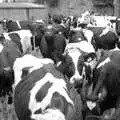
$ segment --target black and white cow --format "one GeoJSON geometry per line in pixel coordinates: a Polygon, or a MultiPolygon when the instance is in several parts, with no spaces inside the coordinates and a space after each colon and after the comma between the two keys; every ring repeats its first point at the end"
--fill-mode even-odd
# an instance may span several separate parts
{"type": "Polygon", "coordinates": [[[46,28],[45,32],[40,44],[41,54],[42,52],[43,57],[45,57],[53,59],[55,62],[56,63],[58,62],[61,56],[64,51],[66,45],[66,41],[65,37],[62,33],[60,29],[60,32],[57,26],[55,27],[52,25],[48,25],[46,28]]]}
{"type": "Polygon", "coordinates": [[[12,90],[12,85],[14,82],[13,67],[12,69],[13,65],[13,64],[16,59],[17,58],[22,56],[22,54],[20,50],[16,44],[12,41],[9,41],[5,40],[2,36],[0,39],[1,40],[0,45],[0,95],[5,96],[3,95],[9,94],[12,90]]]}
{"type": "Polygon", "coordinates": [[[92,43],[94,47],[96,50],[100,49],[111,50],[109,49],[113,49],[117,46],[116,45],[118,42],[119,41],[118,36],[115,32],[107,28],[103,27],[89,27],[87,28],[93,32],[93,36],[92,43]]]}
{"type": "Polygon", "coordinates": [[[12,20],[4,19],[0,21],[0,25],[1,23],[3,27],[3,31],[6,32],[11,32],[21,30],[29,30],[30,29],[30,25],[31,27],[32,25],[37,23],[38,24],[44,24],[45,23],[44,20],[34,20],[36,21],[28,20],[22,20],[24,21],[16,20],[12,20]]]}
{"type": "Polygon", "coordinates": [[[34,26],[35,29],[33,31],[30,30],[21,30],[5,33],[4,32],[1,36],[5,37],[3,38],[9,41],[13,41],[15,44],[16,42],[16,44],[22,53],[24,54],[28,53],[37,49],[40,50],[40,46],[42,35],[43,37],[43,33],[40,29],[39,31],[39,25],[37,28],[34,26]],[[32,32],[33,32],[35,33],[33,34],[32,32]]]}
{"type": "MultiPolygon", "coordinates": [[[[39,69],[40,68],[45,64],[52,63],[50,64],[54,64],[54,61],[50,60],[52,59],[44,58],[44,61],[42,57],[41,58],[37,56],[35,56],[31,54],[27,54],[21,57],[17,58],[16,57],[16,61],[15,59],[13,67],[14,73],[14,81],[13,88],[14,90],[17,85],[22,79],[22,74],[24,73],[25,73],[25,68],[27,72],[26,73],[26,75],[30,73],[35,70],[39,69]]],[[[25,74],[23,75],[24,76],[25,74]]]]}
{"type": "MultiPolygon", "coordinates": [[[[96,50],[101,49],[105,49],[109,50],[110,49],[114,49],[116,45],[116,44],[119,40],[117,32],[118,28],[118,26],[116,26],[118,24],[114,25],[113,24],[110,20],[115,20],[116,18],[108,16],[101,16],[91,15],[89,11],[87,11],[81,16],[83,17],[78,19],[78,23],[80,27],[84,26],[84,28],[92,31],[93,32],[93,36],[92,43],[94,46],[96,50]],[[116,27],[115,29],[115,25],[116,27]]],[[[87,36],[89,35],[88,33],[87,36]]]]}
{"type": "MultiPolygon", "coordinates": [[[[18,30],[20,31],[16,31],[7,33],[3,33],[0,37],[1,45],[3,47],[3,51],[1,48],[1,55],[0,57],[1,61],[0,65],[1,73],[2,76],[3,68],[4,67],[10,68],[5,72],[13,72],[13,64],[16,59],[17,58],[22,56],[22,55],[32,51],[32,47],[37,47],[33,44],[40,46],[34,41],[36,43],[32,43],[32,34],[30,30],[18,30]]],[[[2,77],[1,79],[1,82],[5,84],[4,85],[7,83],[8,84],[14,83],[13,82],[13,80],[11,80],[11,83],[9,82],[4,82],[7,80],[2,81],[2,77]]],[[[41,53],[40,55],[39,53],[39,57],[42,57],[41,53]]],[[[2,85],[1,83],[1,87],[6,88],[2,85]]],[[[8,76],[6,75],[5,75],[3,74],[4,77],[8,76]]],[[[11,89],[11,85],[9,86],[11,89]]],[[[7,75],[9,76],[10,74],[7,75]]],[[[10,78],[12,79],[14,78],[10,78]]]]}
{"type": "Polygon", "coordinates": [[[102,115],[104,111],[109,110],[113,108],[115,108],[115,110],[110,118],[110,116],[107,117],[110,119],[111,119],[117,116],[116,115],[117,113],[119,116],[118,111],[119,113],[118,109],[120,104],[120,92],[119,94],[120,86],[119,88],[120,80],[120,62],[120,51],[118,50],[110,50],[112,51],[107,51],[103,52],[99,61],[98,60],[98,64],[94,70],[93,75],[93,88],[91,93],[88,97],[87,105],[90,110],[91,110],[95,109],[98,104],[99,106],[99,114],[102,115]],[[91,101],[91,105],[90,103],[91,101]]]}
{"type": "Polygon", "coordinates": [[[74,43],[82,41],[88,41],[83,32],[81,28],[80,29],[74,28],[74,29],[70,31],[69,39],[69,43],[74,43]]]}
{"type": "Polygon", "coordinates": [[[91,79],[91,76],[92,70],[95,66],[94,63],[96,63],[96,56],[95,51],[92,45],[86,41],[80,41],[82,42],[74,43],[69,43],[66,47],[62,60],[62,62],[59,62],[58,66],[58,70],[59,68],[69,79],[70,83],[75,85],[75,87],[81,88],[84,80],[86,81],[87,79],[91,79]]]}
{"type": "Polygon", "coordinates": [[[73,43],[82,41],[86,41],[91,44],[92,44],[93,38],[93,32],[90,30],[79,27],[75,28],[74,28],[70,30],[69,37],[69,43],[73,43]]]}
{"type": "Polygon", "coordinates": [[[64,78],[63,74],[56,70],[55,66],[54,65],[50,63],[47,63],[43,65],[38,69],[33,71],[25,76],[22,77],[22,81],[20,81],[17,85],[15,89],[14,101],[15,109],[17,116],[19,120],[63,120],[78,120],[81,118],[77,118],[75,109],[74,103],[69,94],[69,92],[67,88],[67,85],[64,78]]]}
{"type": "Polygon", "coordinates": [[[40,49],[40,43],[44,33],[44,29],[45,23],[41,20],[38,20],[34,21],[8,21],[6,22],[2,21],[2,22],[7,24],[8,25],[10,24],[9,28],[8,26],[7,29],[11,29],[12,30],[7,30],[9,31],[3,33],[3,35],[6,39],[11,40],[12,40],[18,44],[20,48],[23,52],[23,53],[27,51],[26,50],[30,49],[34,50],[36,47],[40,49]],[[15,27],[14,25],[15,23],[15,27]]]}
{"type": "Polygon", "coordinates": [[[26,21],[28,20],[24,21],[14,20],[9,20],[4,18],[4,19],[0,21],[1,25],[2,23],[3,31],[6,32],[10,32],[17,31],[23,29],[28,30],[29,29],[29,25],[33,24],[32,23],[32,21],[26,21]]]}
{"type": "Polygon", "coordinates": [[[21,51],[22,53],[26,53],[27,51],[32,50],[32,44],[31,37],[32,39],[32,34],[30,30],[19,30],[17,31],[5,33],[3,33],[3,37],[7,40],[9,41],[13,41],[15,44],[16,42],[16,44],[21,51]]]}

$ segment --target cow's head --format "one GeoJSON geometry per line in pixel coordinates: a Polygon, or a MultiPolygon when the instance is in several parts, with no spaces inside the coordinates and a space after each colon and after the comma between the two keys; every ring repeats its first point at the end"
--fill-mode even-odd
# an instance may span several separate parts
{"type": "Polygon", "coordinates": [[[84,40],[85,41],[86,40],[87,42],[87,39],[84,34],[81,28],[75,28],[71,30],[69,34],[69,42],[72,43],[79,42],[84,40]]]}
{"type": "Polygon", "coordinates": [[[12,89],[12,85],[14,81],[14,76],[12,68],[9,62],[10,58],[9,60],[8,57],[6,56],[8,56],[5,49],[6,49],[4,45],[3,44],[3,38],[0,37],[0,40],[2,40],[0,44],[0,96],[3,95],[9,94],[10,93],[12,89]]]}
{"type": "Polygon", "coordinates": [[[48,44],[50,45],[52,45],[48,47],[51,47],[53,45],[53,42],[56,37],[56,35],[59,35],[57,34],[61,35],[62,34],[63,36],[63,30],[64,32],[63,27],[64,26],[58,25],[47,25],[45,28],[44,36],[48,44]]]}
{"type": "Polygon", "coordinates": [[[64,74],[69,78],[70,82],[70,83],[75,85],[75,87],[79,86],[80,88],[81,84],[82,86],[83,80],[90,79],[91,77],[92,67],[93,69],[96,63],[96,56],[94,52],[94,50],[90,44],[89,44],[85,41],[81,41],[81,42],[77,44],[78,43],[70,43],[72,44],[70,48],[70,45],[66,47],[64,54],[63,61],[61,65],[65,67],[60,67],[63,68],[64,74]],[[86,47],[88,48],[85,48],[86,47]]]}
{"type": "Polygon", "coordinates": [[[48,25],[47,27],[46,25],[45,32],[45,38],[48,39],[53,39],[53,35],[55,34],[55,29],[53,25],[48,25]]]}
{"type": "Polygon", "coordinates": [[[31,31],[31,32],[33,36],[31,40],[32,42],[32,46],[36,45],[34,46],[36,47],[40,47],[40,43],[43,35],[44,35],[44,24],[37,22],[33,22],[32,25],[30,23],[28,26],[31,31]]]}

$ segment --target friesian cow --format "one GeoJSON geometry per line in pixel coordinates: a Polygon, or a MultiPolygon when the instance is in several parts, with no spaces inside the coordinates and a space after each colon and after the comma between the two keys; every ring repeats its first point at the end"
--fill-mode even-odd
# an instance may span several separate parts
{"type": "Polygon", "coordinates": [[[70,43],[67,45],[63,55],[62,61],[58,63],[58,69],[64,73],[69,79],[71,84],[74,84],[75,87],[81,88],[84,80],[86,81],[87,79],[91,79],[91,76],[92,70],[95,66],[94,63],[96,63],[96,56],[95,51],[92,45],[86,41],[82,41],[78,43],[70,43]]]}
{"type": "Polygon", "coordinates": [[[12,41],[5,40],[4,37],[0,37],[0,42],[1,40],[0,45],[0,95],[5,96],[3,95],[9,94],[12,90],[12,85],[14,82],[13,68],[13,64],[16,59],[17,58],[22,56],[22,54],[20,50],[16,44],[12,41]]]}
{"type": "Polygon", "coordinates": [[[6,40],[13,41],[15,44],[16,42],[16,44],[22,53],[24,54],[32,51],[38,49],[40,50],[40,45],[41,39],[43,35],[43,31],[42,33],[41,30],[37,30],[40,28],[38,26],[37,29],[34,25],[34,30],[32,29],[33,31],[32,32],[30,30],[21,30],[7,33],[3,33],[2,35],[6,40]],[[33,35],[33,33],[31,33],[34,32],[35,35],[33,35]]]}
{"type": "MultiPolygon", "coordinates": [[[[44,23],[40,20],[36,20],[38,21],[29,22],[25,21],[25,23],[21,21],[18,21],[17,22],[19,22],[19,26],[22,24],[24,25],[20,27],[22,28],[20,29],[21,28],[17,29],[19,27],[17,26],[16,26],[17,28],[14,28],[14,25],[12,29],[12,27],[8,28],[9,29],[11,28],[12,30],[7,31],[9,32],[4,32],[3,35],[6,39],[11,40],[11,39],[16,43],[18,44],[21,50],[23,50],[23,53],[27,51],[29,49],[30,49],[34,50],[36,47],[40,49],[40,44],[42,37],[44,33],[44,29],[45,23],[44,23]],[[23,26],[27,26],[27,28],[25,27],[23,26]]],[[[16,22],[17,21],[11,21],[11,24],[15,24],[14,23],[16,24],[16,22]]]]}
{"type": "MultiPolygon", "coordinates": [[[[105,49],[109,50],[110,49],[114,49],[119,39],[118,40],[118,35],[116,31],[117,29],[117,25],[115,30],[115,26],[111,25],[113,24],[110,20],[114,19],[116,18],[111,18],[108,16],[94,16],[96,15],[91,16],[90,14],[90,12],[88,11],[86,12],[84,13],[86,14],[83,14],[82,18],[80,18],[78,19],[79,23],[78,23],[79,25],[78,26],[82,27],[88,30],[91,30],[93,32],[93,36],[92,43],[94,46],[96,50],[101,49],[105,49]],[[91,22],[91,17],[94,19],[93,24],[91,22]],[[89,25],[90,23],[91,25],[89,25]]],[[[88,33],[87,37],[89,35],[88,33]]]]}
{"type": "Polygon", "coordinates": [[[93,36],[92,43],[94,47],[96,50],[97,51],[99,49],[103,49],[108,50],[113,49],[117,46],[116,45],[119,41],[118,36],[115,32],[110,30],[110,29],[102,27],[89,27],[87,28],[93,32],[93,36]]]}
{"type": "Polygon", "coordinates": [[[45,64],[49,63],[54,64],[54,62],[50,59],[46,58],[45,57],[43,61],[42,56],[38,58],[38,56],[34,56],[30,54],[27,54],[19,58],[16,58],[16,59],[13,66],[14,74],[14,80],[13,89],[14,87],[14,90],[17,85],[22,79],[22,74],[24,73],[25,75],[25,68],[27,72],[27,70],[29,70],[27,74],[26,72],[26,75],[30,73],[34,70],[36,70],[40,68],[45,64]]]}
{"type": "Polygon", "coordinates": [[[46,28],[45,32],[40,44],[40,49],[43,56],[44,57],[46,58],[50,58],[54,60],[56,64],[58,62],[64,51],[66,45],[66,41],[65,37],[61,31],[52,25],[48,25],[46,28]]]}
{"type": "Polygon", "coordinates": [[[115,108],[115,111],[114,111],[112,116],[108,116],[109,119],[116,117],[116,114],[120,113],[118,110],[119,109],[120,101],[120,92],[119,94],[120,88],[120,69],[120,50],[113,50],[109,51],[102,51],[102,53],[97,65],[93,72],[93,89],[90,95],[86,97],[90,100],[87,101],[91,102],[92,105],[88,104],[88,108],[92,110],[97,107],[95,106],[98,105],[99,105],[100,110],[99,112],[101,116],[107,110],[111,110],[109,109],[115,108]],[[102,93],[101,91],[102,88],[102,93]],[[89,107],[92,106],[91,108],[89,107]],[[115,113],[115,117],[114,115],[115,113]]]}
{"type": "Polygon", "coordinates": [[[17,85],[15,89],[14,101],[15,109],[17,116],[19,120],[63,120],[80,120],[76,114],[74,103],[69,94],[69,92],[67,88],[67,85],[64,78],[63,74],[56,70],[55,66],[54,65],[50,63],[47,63],[43,65],[38,69],[33,71],[25,76],[23,76],[22,81],[20,81],[17,85]]]}
{"type": "Polygon", "coordinates": [[[82,29],[80,28],[75,28],[71,30],[70,29],[69,39],[69,43],[74,43],[82,41],[88,41],[84,34],[82,29]]]}
{"type": "Polygon", "coordinates": [[[36,23],[38,24],[42,24],[46,23],[42,20],[31,21],[29,20],[30,21],[26,20],[22,21],[16,20],[12,20],[4,19],[0,21],[1,25],[2,24],[4,32],[10,32],[22,30],[28,30],[31,28],[29,27],[36,23]]]}
{"type": "Polygon", "coordinates": [[[22,53],[26,53],[27,51],[32,50],[32,46],[33,46],[31,38],[32,38],[32,34],[30,30],[19,30],[17,31],[5,33],[3,33],[3,37],[7,40],[12,41],[15,43],[16,43],[17,47],[18,46],[22,53]]]}
{"type": "Polygon", "coordinates": [[[90,30],[84,28],[78,27],[76,28],[74,28],[70,30],[69,37],[69,43],[73,43],[82,41],[86,41],[90,43],[91,44],[92,44],[93,38],[93,32],[90,30]]]}

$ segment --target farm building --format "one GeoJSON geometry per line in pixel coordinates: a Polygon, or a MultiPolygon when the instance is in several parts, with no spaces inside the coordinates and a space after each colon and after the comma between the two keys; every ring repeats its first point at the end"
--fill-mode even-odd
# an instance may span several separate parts
{"type": "Polygon", "coordinates": [[[107,14],[108,15],[115,15],[119,16],[119,0],[83,0],[47,0],[0,0],[0,15],[1,13],[0,19],[6,18],[13,19],[18,19],[22,20],[31,19],[35,19],[46,18],[48,13],[55,14],[63,14],[67,16],[72,15],[78,15],[76,16],[82,15],[80,14],[84,12],[89,9],[90,9],[94,10],[100,14],[103,15],[107,14]]]}

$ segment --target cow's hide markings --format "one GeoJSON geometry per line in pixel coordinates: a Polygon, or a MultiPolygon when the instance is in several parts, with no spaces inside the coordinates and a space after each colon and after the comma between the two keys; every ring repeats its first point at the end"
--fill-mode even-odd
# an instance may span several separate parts
{"type": "Polygon", "coordinates": [[[74,72],[75,72],[74,75],[72,75],[71,79],[70,77],[70,82],[73,84],[75,80],[75,79],[80,80],[83,78],[84,70],[80,71],[82,70],[78,70],[78,69],[80,65],[79,66],[80,62],[79,61],[83,60],[82,55],[85,54],[91,53],[95,53],[95,51],[92,45],[89,43],[85,41],[80,41],[82,42],[74,43],[69,43],[66,47],[64,52],[65,56],[67,54],[70,56],[75,69],[74,72]]]}
{"type": "Polygon", "coordinates": [[[16,85],[21,81],[22,71],[24,68],[28,68],[29,66],[28,73],[32,73],[31,72],[40,68],[43,67],[44,64],[50,64],[48,63],[54,64],[54,62],[50,59],[45,58],[44,60],[33,56],[29,54],[24,55],[23,57],[19,58],[16,59],[13,66],[14,74],[15,78],[15,82],[13,86],[14,89],[16,85]]]}
{"type": "Polygon", "coordinates": [[[36,95],[36,101],[38,102],[42,102],[43,99],[46,95],[48,91],[48,90],[52,85],[52,83],[48,81],[48,82],[45,83],[36,95]],[[43,92],[44,90],[44,94],[43,92]]]}
{"type": "Polygon", "coordinates": [[[21,44],[22,44],[22,49],[24,54],[28,49],[32,49],[32,45],[31,40],[32,34],[30,30],[18,30],[20,31],[15,31],[7,33],[3,33],[3,34],[5,38],[5,39],[10,40],[12,40],[10,36],[9,35],[9,34],[13,34],[14,33],[19,35],[21,44]]]}
{"type": "Polygon", "coordinates": [[[61,95],[64,96],[68,103],[69,103],[73,105],[73,103],[71,99],[69,97],[66,91],[66,85],[64,81],[62,80],[64,79],[58,79],[54,77],[51,73],[47,73],[40,81],[36,82],[34,86],[30,92],[29,108],[29,109],[31,112],[31,118],[34,119],[36,118],[36,114],[35,113],[37,110],[41,109],[42,112],[45,112],[46,107],[48,107],[50,105],[51,101],[52,98],[54,93],[57,92],[61,95]],[[36,100],[36,96],[39,91],[47,82],[49,82],[53,84],[48,90],[47,94],[44,99],[40,102],[39,102],[36,100]]]}
{"type": "Polygon", "coordinates": [[[82,51],[88,53],[92,53],[93,52],[94,54],[95,51],[92,45],[86,41],[80,41],[82,42],[74,43],[70,43],[66,46],[65,51],[68,49],[74,48],[78,48],[82,51]]]}
{"type": "Polygon", "coordinates": [[[37,120],[66,120],[64,115],[60,110],[56,109],[47,109],[45,114],[46,115],[42,114],[37,115],[39,114],[34,115],[34,119],[37,120]]]}
{"type": "Polygon", "coordinates": [[[99,36],[102,37],[102,36],[107,34],[110,30],[106,28],[106,30],[105,28],[99,36]]]}
{"type": "Polygon", "coordinates": [[[18,47],[23,54],[23,48],[22,47],[21,40],[19,39],[21,39],[19,35],[16,33],[12,33],[10,34],[9,35],[10,39],[14,42],[15,42],[18,47]]]}
{"type": "Polygon", "coordinates": [[[77,49],[71,49],[68,54],[69,54],[69,55],[73,61],[72,61],[74,64],[75,72],[73,76],[71,77],[70,82],[73,83],[74,81],[74,77],[77,78],[81,79],[83,77],[81,76],[80,75],[78,71],[78,66],[77,68],[78,64],[79,58],[81,54],[79,50],[77,49]]]}
{"type": "Polygon", "coordinates": [[[91,43],[93,36],[93,32],[89,30],[85,29],[83,29],[83,32],[89,43],[91,43]]]}
{"type": "Polygon", "coordinates": [[[11,40],[11,37],[10,39],[9,33],[3,33],[3,37],[4,36],[6,40],[11,40]]]}

